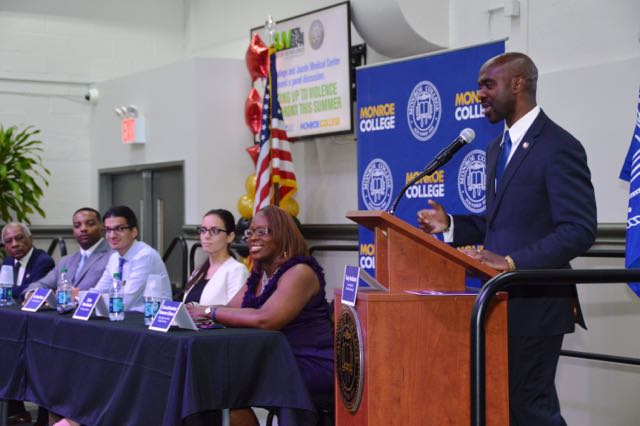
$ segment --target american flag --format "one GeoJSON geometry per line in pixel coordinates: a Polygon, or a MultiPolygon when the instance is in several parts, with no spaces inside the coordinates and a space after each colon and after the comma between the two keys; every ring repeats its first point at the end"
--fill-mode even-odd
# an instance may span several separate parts
{"type": "MultiPolygon", "coordinates": [[[[625,264],[626,268],[640,268],[640,94],[639,92],[638,105],[638,109],[634,134],[620,176],[621,179],[629,182],[629,197],[628,212],[626,232],[626,259],[625,264]]],[[[640,283],[629,283],[630,288],[640,297],[640,283]]]]}
{"type": "Polygon", "coordinates": [[[253,216],[259,210],[272,202],[272,187],[278,184],[278,202],[280,203],[293,194],[297,188],[297,182],[288,138],[285,129],[284,121],[277,94],[277,81],[275,48],[270,47],[270,69],[267,78],[263,100],[263,107],[262,124],[259,139],[260,150],[256,166],[256,174],[257,178],[253,216]]]}

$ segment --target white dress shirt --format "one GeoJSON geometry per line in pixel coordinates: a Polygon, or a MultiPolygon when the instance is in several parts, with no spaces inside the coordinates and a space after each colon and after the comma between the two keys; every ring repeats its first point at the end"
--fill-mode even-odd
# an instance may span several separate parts
{"type": "MultiPolygon", "coordinates": [[[[157,251],[143,242],[135,241],[123,257],[125,261],[121,278],[124,284],[124,305],[126,311],[133,311],[144,312],[144,292],[148,276],[152,274],[161,275],[161,297],[171,300],[172,296],[171,286],[165,264],[157,251]]],[[[107,294],[112,286],[113,274],[118,272],[120,256],[118,252],[113,252],[104,271],[94,290],[107,294]]]]}
{"type": "Polygon", "coordinates": [[[14,269],[17,262],[20,262],[20,268],[18,272],[18,275],[16,284],[19,288],[20,287],[26,272],[26,268],[29,261],[33,253],[34,249],[33,247],[32,247],[27,254],[20,259],[19,260],[14,258],[14,269]]]}
{"type": "Polygon", "coordinates": [[[506,131],[508,131],[512,142],[512,147],[508,159],[509,162],[513,155],[520,144],[524,136],[531,126],[539,114],[541,110],[539,106],[535,106],[534,108],[527,113],[509,128],[505,127],[506,131]]]}

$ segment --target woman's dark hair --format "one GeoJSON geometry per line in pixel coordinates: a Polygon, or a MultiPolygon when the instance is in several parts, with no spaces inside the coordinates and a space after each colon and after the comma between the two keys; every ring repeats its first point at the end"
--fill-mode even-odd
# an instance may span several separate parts
{"type": "Polygon", "coordinates": [[[278,252],[282,254],[283,260],[287,260],[293,257],[300,256],[308,256],[308,249],[303,236],[291,215],[283,209],[273,205],[268,205],[260,210],[257,214],[261,214],[267,219],[271,232],[271,236],[278,252]]]}
{"type": "MultiPolygon", "coordinates": [[[[219,217],[223,221],[225,230],[228,235],[236,232],[235,219],[232,213],[225,209],[212,209],[207,212],[203,217],[214,215],[219,217]]],[[[232,252],[230,248],[230,244],[227,244],[227,251],[231,257],[236,258],[235,253],[232,252]]]]}
{"type": "Polygon", "coordinates": [[[215,215],[219,217],[223,221],[227,234],[234,233],[236,232],[235,219],[232,213],[225,209],[213,209],[206,212],[203,216],[203,218],[210,215],[215,215]]]}
{"type": "Polygon", "coordinates": [[[133,227],[138,228],[137,218],[135,214],[132,209],[127,206],[113,206],[108,209],[103,216],[103,221],[110,217],[123,217],[127,221],[127,225],[133,228],[133,227]]]}
{"type": "MultiPolygon", "coordinates": [[[[232,213],[225,209],[211,209],[203,215],[203,218],[212,215],[214,215],[220,218],[224,224],[224,228],[227,234],[228,235],[236,232],[235,219],[232,213]]],[[[185,291],[205,278],[209,267],[209,259],[207,258],[204,263],[197,268],[188,281],[185,286],[185,291]]],[[[231,249],[229,243],[227,249],[228,254],[235,259],[236,258],[235,254],[231,249]]]]}

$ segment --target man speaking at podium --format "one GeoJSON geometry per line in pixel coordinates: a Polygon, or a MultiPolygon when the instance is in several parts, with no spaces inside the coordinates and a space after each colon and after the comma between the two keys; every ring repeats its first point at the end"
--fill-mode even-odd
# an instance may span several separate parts
{"type": "MultiPolygon", "coordinates": [[[[587,251],[595,239],[597,223],[595,198],[585,151],[580,142],[546,116],[536,103],[537,68],[529,57],[521,53],[510,52],[492,58],[481,67],[479,75],[479,97],[486,117],[492,123],[506,122],[504,135],[490,144],[487,151],[487,169],[486,211],[483,216],[469,215],[448,215],[441,205],[429,199],[430,209],[418,211],[418,221],[422,229],[430,233],[444,233],[445,240],[456,246],[483,244],[483,250],[463,249],[466,254],[500,271],[512,271],[516,269],[570,269],[569,261],[587,251]]],[[[508,305],[510,416],[510,426],[535,425],[567,425],[562,417],[555,387],[555,374],[564,334],[575,331],[575,321],[585,328],[575,286],[516,286],[510,288],[508,305]]]]}

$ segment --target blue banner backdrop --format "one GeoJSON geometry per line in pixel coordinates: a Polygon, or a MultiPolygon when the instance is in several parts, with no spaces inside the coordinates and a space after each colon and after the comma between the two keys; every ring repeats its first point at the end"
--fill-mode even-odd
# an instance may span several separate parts
{"type": "MultiPolygon", "coordinates": [[[[432,199],[444,205],[448,212],[460,214],[469,213],[483,213],[485,209],[485,152],[489,142],[503,133],[503,124],[492,125],[484,117],[477,95],[477,75],[484,61],[505,51],[504,40],[472,47],[406,59],[401,61],[364,67],[357,70],[358,159],[358,209],[363,210],[387,210],[404,185],[423,170],[439,151],[453,141],[464,128],[472,128],[476,135],[474,141],[456,154],[452,160],[441,169],[411,187],[402,198],[396,210],[396,216],[417,227],[417,211],[427,206],[427,200],[432,199]]],[[[372,232],[360,226],[359,233],[359,265],[375,277],[375,259],[374,240],[372,232]]]]}

